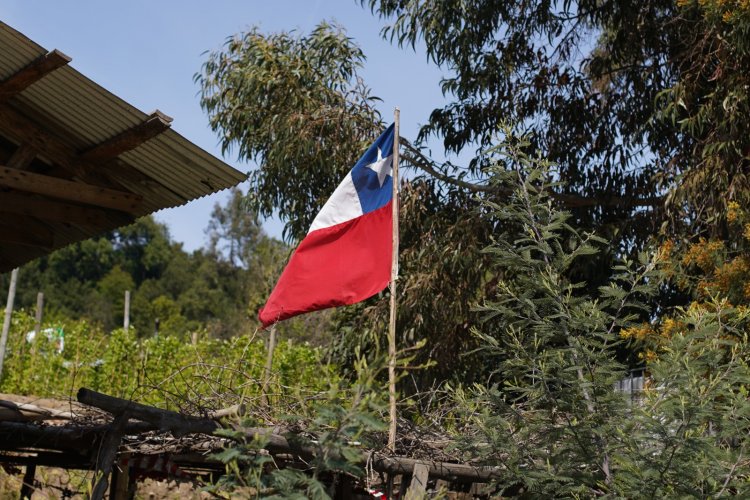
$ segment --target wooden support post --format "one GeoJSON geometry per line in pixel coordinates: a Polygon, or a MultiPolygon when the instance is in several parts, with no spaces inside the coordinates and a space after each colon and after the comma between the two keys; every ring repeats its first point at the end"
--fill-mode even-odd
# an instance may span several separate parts
{"type": "MultiPolygon", "coordinates": [[[[110,487],[110,493],[109,498],[112,500],[128,500],[131,498],[129,494],[131,480],[130,467],[127,463],[121,465],[117,463],[113,464],[112,478],[112,483],[110,487]]],[[[127,459],[127,456],[121,457],[127,459]]]]}
{"type": "Polygon", "coordinates": [[[91,500],[102,500],[107,489],[109,481],[109,476],[124,434],[126,425],[129,418],[129,412],[125,411],[115,417],[114,422],[104,438],[98,456],[92,482],[92,489],[91,500]]]}
{"type": "Polygon", "coordinates": [[[22,143],[6,162],[6,167],[22,170],[26,169],[34,160],[38,154],[37,150],[26,143],[22,143]]]}
{"type": "Polygon", "coordinates": [[[37,295],[36,307],[35,320],[35,338],[37,338],[41,335],[43,314],[44,300],[44,293],[40,291],[37,295]]]}
{"type": "Polygon", "coordinates": [[[124,306],[124,310],[123,329],[127,332],[129,328],[130,322],[130,291],[126,289],[125,293],[124,306]]]}
{"type": "Polygon", "coordinates": [[[272,369],[273,357],[276,345],[276,325],[274,324],[271,328],[269,337],[267,359],[264,374],[263,382],[261,390],[261,402],[264,406],[268,405],[268,395],[267,393],[272,375],[272,369]]]}
{"type": "Polygon", "coordinates": [[[20,500],[30,499],[35,489],[34,484],[36,468],[36,464],[30,463],[32,464],[27,465],[23,479],[23,482],[20,494],[20,500]]]}
{"type": "Polygon", "coordinates": [[[99,163],[116,157],[123,153],[128,152],[160,134],[170,128],[173,119],[160,111],[156,110],[143,122],[93,147],[79,156],[82,161],[93,163],[99,163]]]}
{"type": "Polygon", "coordinates": [[[411,483],[406,494],[405,500],[419,500],[425,497],[427,484],[429,476],[429,468],[426,464],[420,463],[415,464],[411,483]]]}
{"type": "Polygon", "coordinates": [[[0,335],[0,380],[2,379],[3,367],[6,350],[8,334],[10,328],[11,318],[16,290],[17,279],[18,275],[18,268],[14,268],[11,273],[11,278],[6,305],[4,321],[2,331],[0,335]]]}

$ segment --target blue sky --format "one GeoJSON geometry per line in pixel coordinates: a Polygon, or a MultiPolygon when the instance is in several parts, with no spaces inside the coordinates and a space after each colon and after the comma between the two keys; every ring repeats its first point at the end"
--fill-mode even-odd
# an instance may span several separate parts
{"type": "MultiPolygon", "coordinates": [[[[72,57],[71,66],[148,114],[156,108],[174,118],[173,128],[187,138],[218,157],[222,157],[217,138],[209,129],[207,118],[199,106],[198,87],[192,80],[205,58],[204,51],[219,49],[227,37],[256,25],[269,32],[296,29],[306,33],[322,20],[333,20],[341,24],[363,49],[368,58],[362,74],[374,94],[384,99],[379,108],[387,122],[396,106],[401,108],[401,134],[409,139],[414,137],[421,123],[426,121],[431,110],[444,102],[439,86],[441,72],[427,61],[423,51],[397,48],[380,37],[382,23],[354,0],[211,0],[130,0],[124,1],[80,0],[72,1],[48,0],[0,0],[0,14],[3,21],[49,50],[57,48],[72,57]]],[[[187,251],[202,247],[206,240],[204,231],[214,204],[227,198],[225,192],[176,208],[157,212],[157,219],[167,223],[174,240],[183,242],[187,251]]],[[[227,156],[223,160],[241,171],[251,170],[255,165],[241,162],[235,157],[227,156]]],[[[280,237],[282,224],[271,219],[263,224],[269,234],[280,237]]]]}

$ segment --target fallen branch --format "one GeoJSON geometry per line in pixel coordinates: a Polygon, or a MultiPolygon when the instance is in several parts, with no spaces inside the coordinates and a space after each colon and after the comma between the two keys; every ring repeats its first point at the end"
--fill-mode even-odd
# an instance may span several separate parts
{"type": "Polygon", "coordinates": [[[117,416],[127,411],[132,418],[153,424],[154,428],[163,431],[170,431],[174,436],[178,437],[191,433],[213,434],[220,426],[214,420],[190,416],[169,410],[165,410],[96,392],[82,387],[78,392],[77,398],[80,403],[99,408],[117,416]]]}

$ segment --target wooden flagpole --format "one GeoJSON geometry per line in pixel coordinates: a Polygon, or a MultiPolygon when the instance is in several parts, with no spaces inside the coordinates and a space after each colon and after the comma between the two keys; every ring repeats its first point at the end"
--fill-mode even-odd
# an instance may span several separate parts
{"type": "Polygon", "coordinates": [[[389,362],[388,366],[389,384],[390,421],[388,446],[391,451],[395,453],[395,446],[397,426],[396,393],[396,299],[398,271],[399,231],[399,185],[398,176],[399,154],[399,127],[400,111],[398,107],[394,109],[394,135],[392,169],[392,264],[390,286],[390,316],[388,336],[388,346],[389,362]]]}

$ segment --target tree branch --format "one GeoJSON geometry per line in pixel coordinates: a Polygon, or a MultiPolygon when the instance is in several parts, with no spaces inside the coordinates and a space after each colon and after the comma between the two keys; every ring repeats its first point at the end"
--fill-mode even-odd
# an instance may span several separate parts
{"type": "MultiPolygon", "coordinates": [[[[406,139],[400,138],[401,142],[406,150],[401,156],[412,165],[422,170],[438,180],[467,190],[476,193],[490,193],[510,196],[514,190],[505,187],[474,183],[455,178],[436,169],[435,162],[426,156],[406,139]]],[[[584,197],[579,195],[559,193],[549,190],[547,194],[554,200],[558,202],[567,209],[599,206],[606,207],[634,208],[639,207],[656,207],[662,205],[666,199],[662,196],[640,198],[628,196],[584,197]]]]}

